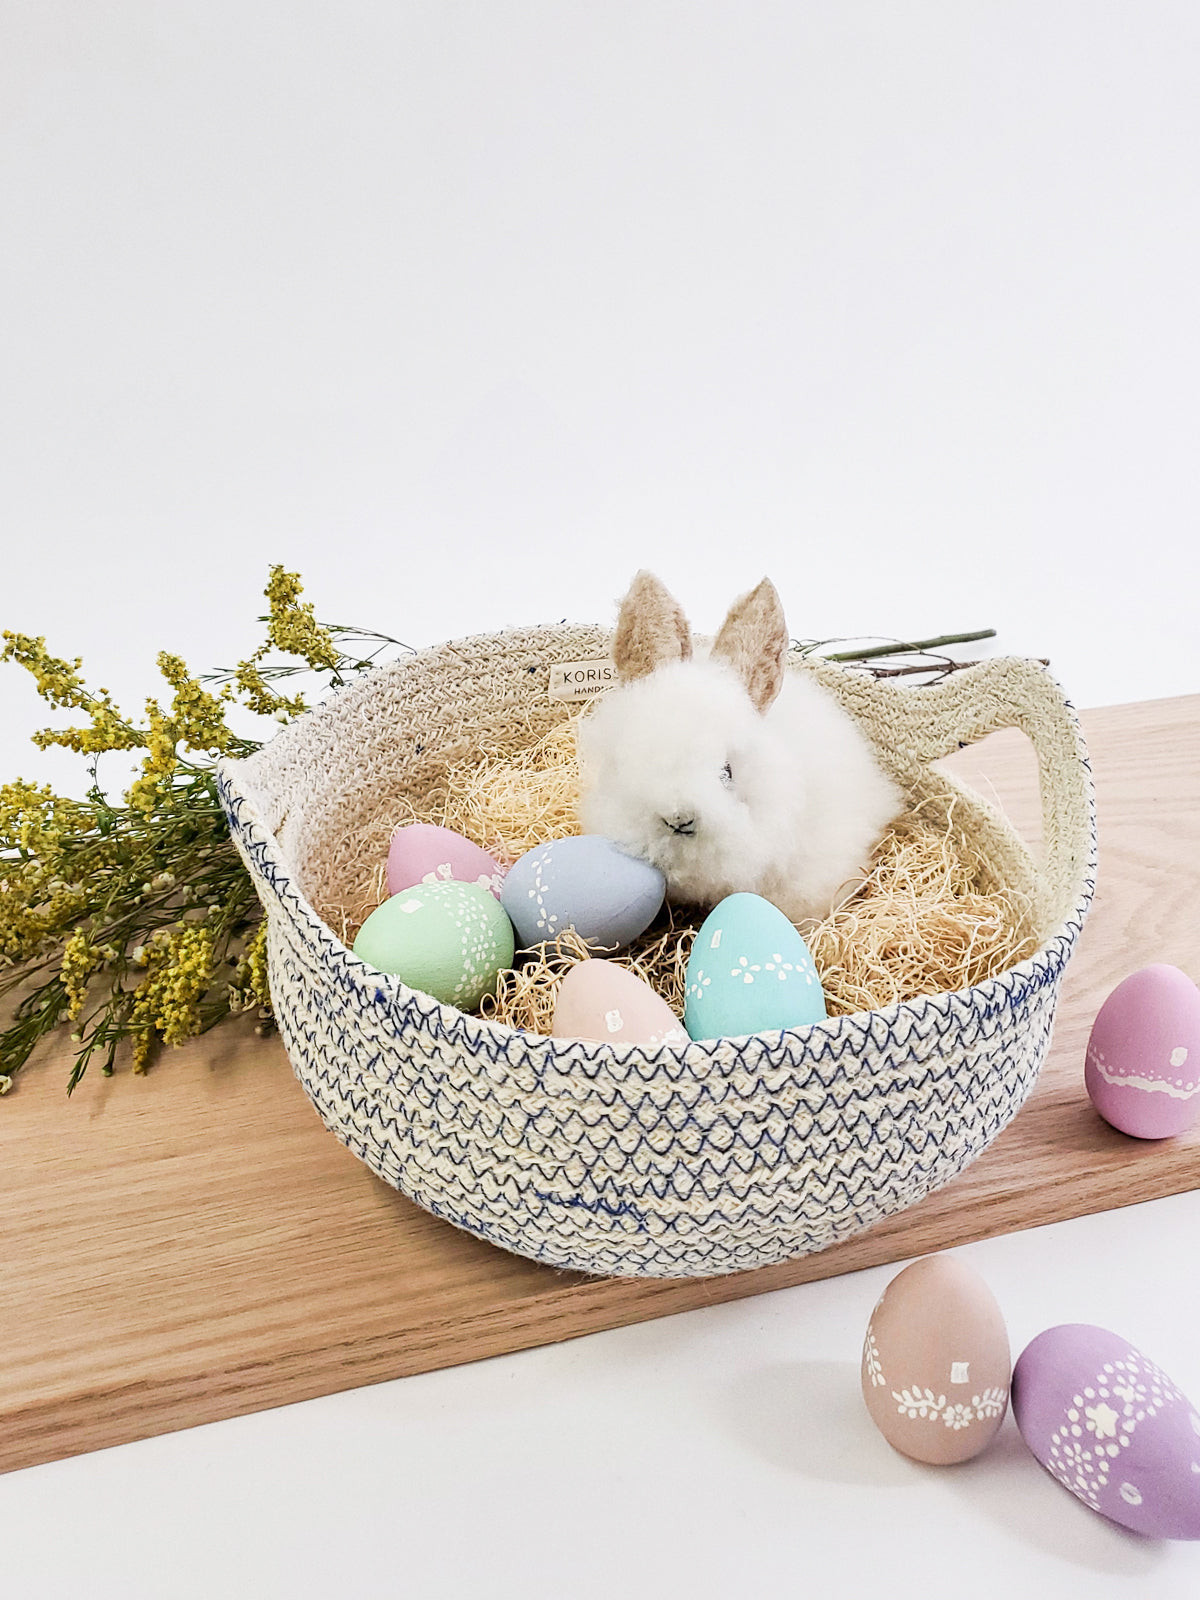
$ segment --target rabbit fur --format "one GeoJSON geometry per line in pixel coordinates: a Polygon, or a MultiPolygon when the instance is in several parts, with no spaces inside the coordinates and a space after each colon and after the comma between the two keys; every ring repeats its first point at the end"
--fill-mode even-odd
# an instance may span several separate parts
{"type": "Polygon", "coordinates": [[[696,647],[680,606],[655,576],[642,570],[621,603],[613,648],[619,683],[589,707],[580,722],[578,743],[581,781],[580,820],[584,831],[603,835],[663,871],[670,901],[711,905],[735,891],[753,891],[775,904],[793,923],[823,916],[860,882],[875,844],[904,805],[901,789],[881,770],[869,741],[832,695],[801,669],[786,668],[789,637],[780,598],[768,579],[734,603],[711,647],[696,647]]]}

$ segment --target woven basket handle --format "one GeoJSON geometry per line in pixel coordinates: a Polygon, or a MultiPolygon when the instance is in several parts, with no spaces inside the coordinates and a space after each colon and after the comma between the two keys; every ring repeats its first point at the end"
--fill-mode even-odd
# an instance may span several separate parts
{"type": "Polygon", "coordinates": [[[896,743],[917,765],[937,761],[1001,728],[1018,727],[1030,740],[1037,759],[1043,819],[1044,861],[1038,873],[1043,889],[1043,914],[1055,927],[1071,915],[1095,869],[1094,795],[1089,760],[1075,711],[1055,679],[1039,663],[1016,656],[986,661],[951,675],[941,683],[913,691],[882,682],[874,686],[886,695],[896,743]]]}

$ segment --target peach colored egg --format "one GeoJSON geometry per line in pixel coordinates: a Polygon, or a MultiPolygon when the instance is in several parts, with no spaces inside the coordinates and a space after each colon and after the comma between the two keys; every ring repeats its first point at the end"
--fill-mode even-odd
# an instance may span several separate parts
{"type": "Polygon", "coordinates": [[[861,1379],[867,1410],[889,1445],[913,1459],[937,1465],[961,1462],[980,1454],[1003,1423],[1009,1397],[1011,1359],[1006,1327],[996,1300],[980,1275],[956,1255],[941,1254],[920,1259],[899,1273],[887,1287],[872,1312],[864,1344],[861,1379]]]}
{"type": "Polygon", "coordinates": [[[678,1017],[655,991],[628,969],[603,959],[586,959],[572,966],[561,981],[556,1003],[552,1031],[555,1036],[625,1043],[637,1043],[653,1048],[661,1045],[683,1046],[691,1041],[678,1017]]]}

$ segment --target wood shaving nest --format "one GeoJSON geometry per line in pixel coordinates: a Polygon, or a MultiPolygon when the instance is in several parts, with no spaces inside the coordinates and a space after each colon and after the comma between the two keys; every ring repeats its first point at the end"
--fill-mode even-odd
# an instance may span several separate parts
{"type": "MultiPolygon", "coordinates": [[[[820,974],[830,1017],[880,1007],[922,996],[963,989],[995,976],[1032,954],[1038,943],[1030,930],[1030,907],[1024,896],[998,883],[990,863],[955,816],[954,801],[915,804],[883,835],[862,884],[823,920],[799,925],[820,974]]],[[[536,845],[579,833],[575,716],[523,751],[482,749],[470,763],[449,767],[444,780],[417,808],[403,800],[396,804],[393,827],[417,821],[440,824],[473,840],[506,866],[536,845]]],[[[519,955],[517,967],[501,974],[495,997],[483,1002],[479,1014],[501,1024],[549,1035],[559,982],[570,966],[592,954],[572,929],[556,940],[519,955]]],[[[685,970],[693,938],[706,913],[703,908],[666,907],[648,931],[623,951],[606,957],[644,979],[681,1017],[684,1009],[685,970]]],[[[386,897],[386,863],[378,868],[367,903],[347,910],[349,941],[367,914],[386,897]]]]}

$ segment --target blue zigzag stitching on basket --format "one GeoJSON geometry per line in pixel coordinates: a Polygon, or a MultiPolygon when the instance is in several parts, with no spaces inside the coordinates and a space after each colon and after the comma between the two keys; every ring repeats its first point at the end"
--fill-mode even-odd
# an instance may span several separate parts
{"type": "Polygon", "coordinates": [[[1030,960],[977,988],[781,1034],[725,1043],[721,1060],[686,1049],[589,1055],[470,1019],[430,1002],[359,964],[305,906],[236,796],[225,795],[227,814],[247,862],[292,917],[272,933],[274,957],[305,1002],[281,1009],[280,1026],[299,1076],[326,1122],[360,1158],[434,1214],[511,1250],[587,1272],[663,1275],[740,1270],[834,1243],[956,1174],[1010,1119],[1035,1079],[1061,972],[1081,923],[1075,917],[1030,960]],[[417,1056],[416,1038],[433,1047],[433,1058],[417,1056]],[[865,1052],[884,1059],[863,1070],[865,1052]],[[1007,1042],[1024,1031],[1019,1052],[1007,1042]]]}
{"type": "MultiPolygon", "coordinates": [[[[851,1208],[855,1202],[847,1187],[843,1183],[839,1193],[835,1194],[832,1204],[835,1211],[839,1208],[851,1208]]],[[[464,1219],[461,1212],[455,1212],[455,1219],[461,1223],[464,1219]]],[[[434,1206],[444,1214],[448,1214],[443,1206],[434,1206]]]]}

